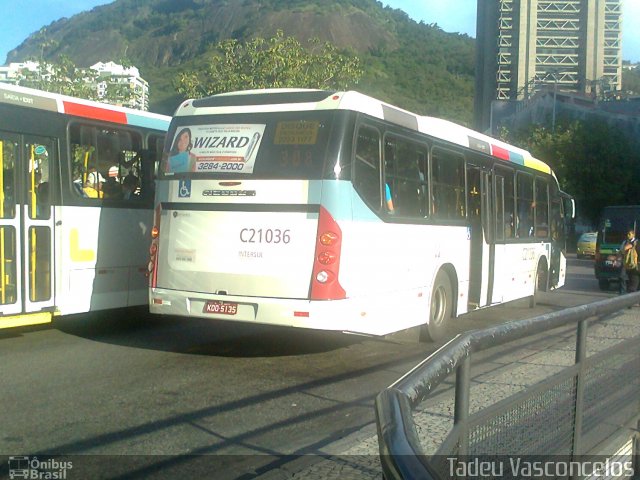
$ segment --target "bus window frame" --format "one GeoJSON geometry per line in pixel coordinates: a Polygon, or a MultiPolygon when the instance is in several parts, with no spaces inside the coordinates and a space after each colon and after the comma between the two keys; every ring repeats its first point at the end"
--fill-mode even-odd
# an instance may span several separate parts
{"type": "MultiPolygon", "coordinates": [[[[103,197],[93,198],[80,195],[74,184],[74,171],[73,146],[78,144],[72,141],[72,130],[78,127],[78,135],[83,139],[82,129],[89,127],[93,133],[90,146],[97,147],[100,129],[107,130],[118,133],[118,139],[123,132],[128,138],[130,147],[140,147],[136,150],[130,150],[136,152],[136,156],[140,156],[145,152],[150,137],[156,137],[156,142],[163,137],[156,132],[143,127],[134,127],[123,125],[98,122],[82,118],[71,117],[66,121],[66,148],[69,161],[64,167],[67,171],[60,176],[63,196],[65,205],[124,208],[148,209],[153,207],[153,190],[147,193],[141,192],[139,198],[133,199],[107,198],[103,197]]],[[[143,184],[143,179],[138,177],[139,189],[143,184]]],[[[140,164],[137,170],[142,171],[142,160],[137,160],[140,164]]],[[[121,160],[118,158],[118,166],[121,160]]],[[[101,159],[97,159],[98,165],[101,159]]],[[[97,172],[104,176],[103,172],[97,172]]]]}
{"type": "MultiPolygon", "coordinates": [[[[418,181],[416,183],[423,192],[418,206],[422,214],[405,214],[401,204],[396,205],[398,196],[397,185],[390,185],[391,195],[394,202],[394,209],[391,213],[387,208],[383,208],[383,213],[390,217],[388,221],[417,224],[424,223],[430,217],[429,213],[431,208],[431,191],[429,187],[429,169],[431,145],[427,142],[422,141],[414,135],[409,135],[392,128],[388,128],[383,132],[382,143],[383,147],[382,152],[382,185],[386,190],[387,180],[387,143],[391,137],[396,140],[396,148],[401,142],[412,147],[417,154],[423,153],[424,157],[417,159],[418,171],[418,181]],[[422,162],[422,168],[420,168],[419,162],[422,162]],[[425,178],[420,178],[421,172],[425,178]]],[[[395,157],[397,150],[394,154],[393,164],[394,172],[389,177],[394,180],[402,178],[398,174],[398,164],[395,157]]],[[[412,179],[405,179],[410,182],[412,179]]]]}
{"type": "MultiPolygon", "coordinates": [[[[503,231],[502,240],[495,243],[511,243],[518,239],[516,235],[516,224],[515,219],[517,214],[516,209],[515,180],[516,169],[500,164],[494,162],[493,176],[497,180],[499,173],[505,172],[504,174],[499,176],[505,180],[503,191],[503,223],[501,223],[503,231]],[[511,187],[510,195],[507,195],[508,190],[507,179],[510,179],[511,187]],[[511,209],[507,211],[506,207],[509,203],[507,199],[511,198],[511,209]],[[510,213],[511,218],[508,224],[505,223],[510,213]],[[509,228],[509,235],[506,234],[507,225],[509,228]]],[[[498,238],[496,235],[496,241],[498,238]]]]}
{"type": "MultiPolygon", "coordinates": [[[[359,122],[354,129],[352,149],[352,156],[353,158],[351,172],[351,179],[353,187],[363,202],[375,213],[382,218],[384,192],[381,187],[382,179],[382,146],[383,131],[373,122],[359,122]],[[378,160],[377,164],[378,184],[378,194],[376,198],[378,204],[374,205],[370,197],[364,195],[356,182],[359,182],[360,177],[357,168],[358,162],[362,162],[368,164],[368,159],[358,160],[358,140],[360,131],[364,128],[370,129],[376,133],[378,142],[378,160]]],[[[371,167],[376,168],[372,164],[371,167]]]]}
{"type": "MultiPolygon", "coordinates": [[[[454,224],[467,223],[468,217],[467,192],[467,183],[466,172],[467,158],[465,154],[444,144],[435,141],[430,150],[429,160],[430,204],[430,217],[434,223],[441,224],[454,224]],[[452,218],[446,218],[438,216],[437,208],[436,190],[434,187],[434,180],[433,167],[435,154],[439,151],[459,158],[461,162],[459,166],[462,170],[462,204],[457,201],[453,208],[454,213],[461,205],[464,209],[463,215],[459,215],[452,218]]],[[[457,196],[461,192],[455,192],[457,196]]]]}

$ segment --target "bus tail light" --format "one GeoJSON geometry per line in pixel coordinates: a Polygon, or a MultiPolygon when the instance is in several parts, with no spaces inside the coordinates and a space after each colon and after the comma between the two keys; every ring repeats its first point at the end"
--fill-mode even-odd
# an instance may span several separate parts
{"type": "Polygon", "coordinates": [[[155,288],[157,284],[158,247],[160,222],[160,214],[161,208],[159,204],[155,211],[154,225],[151,230],[151,243],[149,249],[149,253],[150,257],[148,267],[149,284],[150,288],[155,288]]]}
{"type": "Polygon", "coordinates": [[[342,232],[338,225],[326,209],[320,207],[317,236],[312,277],[311,281],[310,298],[313,300],[334,300],[346,298],[346,293],[340,284],[338,280],[340,261],[342,232]]]}

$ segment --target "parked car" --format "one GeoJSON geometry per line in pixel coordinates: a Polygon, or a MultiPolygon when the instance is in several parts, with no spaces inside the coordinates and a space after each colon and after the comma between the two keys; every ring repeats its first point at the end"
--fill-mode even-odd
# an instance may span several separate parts
{"type": "Polygon", "coordinates": [[[591,257],[595,257],[596,248],[597,232],[585,232],[578,239],[576,252],[578,258],[591,257]]]}

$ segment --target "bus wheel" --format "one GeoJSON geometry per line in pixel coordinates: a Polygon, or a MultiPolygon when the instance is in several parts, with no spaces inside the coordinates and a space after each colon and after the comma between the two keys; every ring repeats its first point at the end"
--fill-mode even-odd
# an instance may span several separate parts
{"type": "Polygon", "coordinates": [[[438,341],[445,337],[446,328],[452,312],[452,288],[447,274],[443,271],[439,271],[435,279],[432,293],[428,323],[422,327],[421,341],[438,341]]]}
{"type": "Polygon", "coordinates": [[[537,305],[537,301],[539,296],[539,291],[546,291],[546,285],[547,279],[546,270],[542,264],[538,264],[536,275],[534,282],[534,292],[530,297],[529,307],[534,309],[537,305]]]}

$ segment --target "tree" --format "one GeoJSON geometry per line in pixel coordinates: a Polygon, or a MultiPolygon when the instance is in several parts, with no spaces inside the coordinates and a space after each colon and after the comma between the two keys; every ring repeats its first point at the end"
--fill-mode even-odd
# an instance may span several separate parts
{"type": "Polygon", "coordinates": [[[640,180],[640,160],[631,140],[618,129],[598,119],[576,121],[556,126],[554,131],[540,125],[534,126],[528,131],[514,132],[506,132],[506,141],[523,146],[534,156],[548,163],[557,174],[562,189],[574,196],[579,214],[595,224],[599,214],[604,206],[622,204],[640,204],[640,192],[637,187],[640,180]]]}
{"type": "Polygon", "coordinates": [[[242,43],[235,39],[223,40],[216,45],[216,51],[203,71],[191,71],[180,73],[173,82],[177,92],[187,97],[200,97],[228,91],[268,88],[290,88],[347,89],[351,85],[356,84],[362,75],[359,58],[340,52],[330,43],[322,43],[316,38],[309,40],[310,49],[306,49],[293,37],[285,37],[282,30],[278,30],[275,36],[268,40],[258,37],[242,43]]]}

